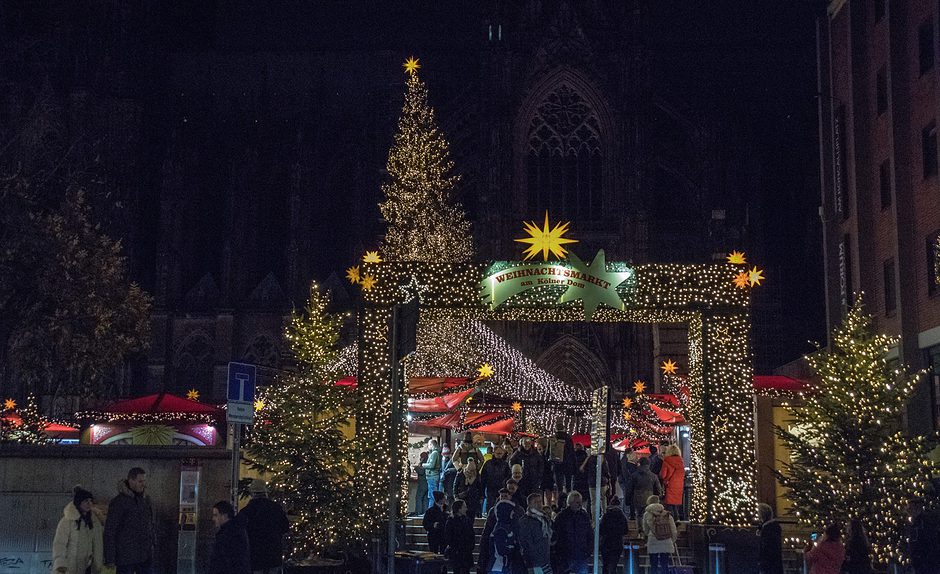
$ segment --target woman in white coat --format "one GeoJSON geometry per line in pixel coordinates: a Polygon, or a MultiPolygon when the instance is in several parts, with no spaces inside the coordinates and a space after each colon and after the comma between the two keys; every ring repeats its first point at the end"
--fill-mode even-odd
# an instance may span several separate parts
{"type": "Polygon", "coordinates": [[[648,497],[646,501],[647,505],[642,521],[642,531],[647,537],[647,549],[650,560],[650,574],[668,574],[670,566],[670,557],[676,550],[677,528],[671,513],[661,504],[658,496],[653,495],[648,497]]]}
{"type": "Polygon", "coordinates": [[[93,497],[91,493],[78,486],[74,488],[73,500],[67,504],[57,527],[53,545],[53,572],[57,574],[96,574],[101,571],[103,564],[103,524],[92,507],[93,497]]]}

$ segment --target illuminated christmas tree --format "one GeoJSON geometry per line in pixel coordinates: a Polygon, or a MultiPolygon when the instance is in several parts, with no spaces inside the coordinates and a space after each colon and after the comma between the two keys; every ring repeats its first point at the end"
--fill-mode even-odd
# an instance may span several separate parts
{"type": "Polygon", "coordinates": [[[45,444],[49,442],[48,438],[44,432],[47,422],[38,409],[34,396],[29,394],[25,406],[17,409],[13,400],[7,400],[0,418],[0,443],[45,444]]]}
{"type": "Polygon", "coordinates": [[[411,59],[404,65],[408,74],[407,91],[394,143],[389,153],[387,168],[391,180],[381,186],[387,200],[380,204],[380,209],[389,226],[384,243],[385,259],[401,261],[468,261],[474,256],[470,226],[461,207],[453,202],[453,194],[460,177],[451,173],[455,163],[450,159],[449,145],[437,126],[433,108],[429,105],[426,84],[418,77],[418,60],[411,59]]]}
{"type": "Polygon", "coordinates": [[[297,363],[297,373],[280,374],[272,385],[264,390],[256,404],[256,423],[252,428],[246,449],[247,459],[252,468],[261,471],[269,482],[273,498],[284,504],[292,518],[291,539],[295,556],[303,557],[326,548],[349,543],[356,539],[367,517],[363,516],[351,484],[352,469],[350,462],[356,460],[354,442],[345,432],[353,412],[352,396],[346,388],[335,385],[337,375],[330,366],[337,363],[336,345],[343,317],[326,312],[328,297],[313,284],[307,306],[300,312],[294,312],[284,334],[297,363]]]}
{"type": "Polygon", "coordinates": [[[871,316],[864,313],[860,299],[833,334],[831,346],[806,358],[820,380],[819,388],[807,394],[802,406],[793,410],[790,426],[776,429],[792,455],[778,476],[801,522],[820,530],[832,522],[845,522],[852,518],[861,518],[868,530],[874,555],[881,563],[901,558],[906,523],[905,499],[922,494],[929,477],[928,446],[923,437],[909,437],[904,430],[903,413],[921,373],[911,374],[901,366],[892,364],[887,357],[888,350],[898,342],[898,338],[874,333],[871,316]]]}

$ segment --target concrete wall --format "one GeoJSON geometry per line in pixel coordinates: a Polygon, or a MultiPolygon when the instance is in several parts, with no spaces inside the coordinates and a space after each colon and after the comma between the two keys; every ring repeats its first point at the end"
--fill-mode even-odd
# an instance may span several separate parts
{"type": "Polygon", "coordinates": [[[0,449],[0,512],[4,512],[0,527],[0,573],[18,571],[42,572],[47,567],[44,562],[51,551],[52,538],[64,506],[70,501],[73,486],[80,484],[95,495],[95,504],[105,509],[111,498],[117,494],[117,485],[131,467],[138,466],[146,470],[148,477],[147,494],[151,497],[156,517],[157,546],[154,572],[176,573],[179,535],[178,519],[179,513],[180,470],[183,465],[197,465],[200,469],[198,500],[198,516],[194,540],[195,552],[195,567],[179,568],[180,574],[184,571],[205,572],[214,535],[210,509],[215,502],[229,498],[230,472],[230,452],[223,449],[191,447],[160,447],[58,445],[37,447],[5,446],[0,449]],[[12,570],[18,561],[30,561],[34,566],[12,570]]]}

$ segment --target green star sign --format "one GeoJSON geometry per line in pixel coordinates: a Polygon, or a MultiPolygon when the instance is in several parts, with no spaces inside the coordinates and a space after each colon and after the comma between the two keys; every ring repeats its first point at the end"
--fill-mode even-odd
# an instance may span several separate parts
{"type": "Polygon", "coordinates": [[[481,295],[493,310],[514,296],[537,287],[565,290],[557,302],[561,303],[580,299],[584,301],[585,319],[589,321],[601,302],[615,309],[623,309],[624,305],[617,291],[618,286],[634,276],[634,272],[631,268],[620,265],[620,271],[608,271],[604,251],[600,250],[589,266],[572,253],[570,260],[541,263],[516,263],[499,265],[499,271],[493,272],[480,283],[481,295]]]}
{"type": "Polygon", "coordinates": [[[587,265],[572,252],[570,260],[573,270],[567,289],[561,297],[559,302],[565,302],[580,299],[584,302],[585,320],[590,320],[599,305],[603,303],[615,309],[623,309],[624,304],[616,289],[623,282],[632,277],[633,269],[628,269],[624,271],[607,271],[605,254],[603,250],[599,250],[591,264],[587,265]]]}

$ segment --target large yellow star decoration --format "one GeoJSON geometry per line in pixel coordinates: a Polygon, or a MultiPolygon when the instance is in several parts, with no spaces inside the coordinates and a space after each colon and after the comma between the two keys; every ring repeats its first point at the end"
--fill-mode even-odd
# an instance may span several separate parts
{"type": "Polygon", "coordinates": [[[521,402],[517,401],[516,401],[512,403],[511,408],[513,411],[518,413],[522,410],[522,406],[521,402]]]}
{"type": "Polygon", "coordinates": [[[17,405],[15,400],[11,398],[9,398],[4,401],[4,409],[7,410],[13,410],[15,409],[17,405]]]}
{"type": "Polygon", "coordinates": [[[563,245],[579,241],[562,236],[569,231],[570,222],[557,222],[554,227],[549,227],[549,216],[546,210],[545,215],[544,226],[540,229],[535,222],[523,222],[525,231],[530,237],[513,240],[522,243],[528,243],[529,247],[524,250],[525,260],[533,259],[540,251],[547,262],[550,253],[559,259],[564,259],[567,254],[567,249],[563,245]]]}
{"type": "Polygon", "coordinates": [[[738,264],[746,264],[745,252],[733,251],[726,257],[728,263],[737,265],[738,264]]]}
{"type": "Polygon", "coordinates": [[[361,281],[361,286],[363,290],[371,290],[376,284],[376,279],[372,276],[368,274],[363,274],[361,281]]]}
{"type": "Polygon", "coordinates": [[[193,388],[187,391],[186,398],[193,401],[198,401],[200,395],[199,391],[193,388]]]}
{"type": "Polygon", "coordinates": [[[748,285],[748,274],[745,270],[736,275],[734,282],[735,286],[742,289],[746,289],[748,285]]]}
{"type": "Polygon", "coordinates": [[[254,402],[254,411],[259,412],[264,409],[265,405],[264,401],[260,399],[256,399],[254,402]]]}
{"type": "Polygon", "coordinates": [[[646,388],[646,384],[642,381],[638,380],[633,383],[633,387],[634,391],[637,394],[643,394],[646,388]]]}
{"type": "Polygon", "coordinates": [[[413,75],[417,73],[417,70],[421,67],[418,60],[412,56],[407,59],[403,65],[403,67],[408,74],[413,75]]]}
{"type": "Polygon", "coordinates": [[[670,359],[668,359],[662,363],[661,368],[664,374],[676,375],[677,371],[679,365],[670,359]]]}
{"type": "Polygon", "coordinates": [[[378,251],[367,251],[363,258],[363,263],[381,263],[382,261],[378,251]]]}
{"type": "Polygon", "coordinates": [[[633,402],[633,400],[629,397],[625,397],[622,402],[623,406],[624,409],[628,409],[632,406],[633,402]]]}
{"type": "Polygon", "coordinates": [[[748,280],[751,286],[760,286],[761,281],[765,279],[763,275],[763,270],[759,270],[755,265],[748,273],[748,280]]]}
{"type": "Polygon", "coordinates": [[[350,266],[346,271],[346,278],[353,284],[358,284],[361,280],[360,270],[359,266],[350,266]]]}
{"type": "Polygon", "coordinates": [[[484,379],[492,377],[494,373],[493,367],[489,363],[484,363],[477,369],[477,373],[479,378],[484,379]]]}

